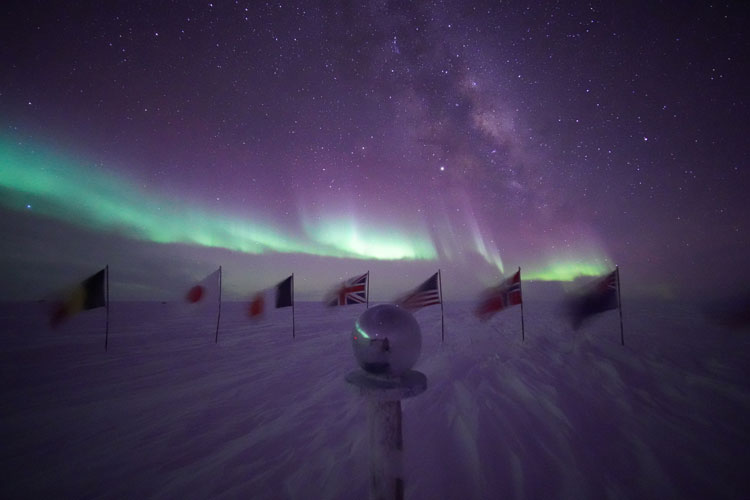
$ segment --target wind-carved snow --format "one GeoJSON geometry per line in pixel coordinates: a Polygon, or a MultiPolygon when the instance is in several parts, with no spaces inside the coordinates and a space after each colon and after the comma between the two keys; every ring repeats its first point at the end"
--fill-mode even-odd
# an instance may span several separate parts
{"type": "MultiPolygon", "coordinates": [[[[2,498],[100,497],[366,499],[369,480],[365,404],[343,378],[356,367],[348,335],[363,305],[328,309],[316,303],[299,303],[295,308],[296,338],[291,337],[291,309],[273,310],[259,322],[246,316],[246,304],[223,303],[218,345],[214,343],[216,315],[209,307],[194,312],[180,304],[112,303],[108,352],[104,353],[104,310],[94,310],[78,315],[56,330],[47,329],[46,304],[8,304],[0,308],[1,343],[0,462],[5,478],[0,484],[2,498]]],[[[742,498],[750,492],[744,464],[750,462],[750,390],[750,335],[713,326],[682,304],[625,304],[625,347],[620,345],[618,313],[604,313],[574,333],[553,303],[527,301],[525,342],[521,341],[520,308],[508,309],[484,324],[473,317],[470,303],[445,304],[445,343],[440,342],[440,308],[427,308],[415,313],[423,332],[423,351],[416,368],[428,376],[427,392],[402,402],[406,498],[742,498]]]]}

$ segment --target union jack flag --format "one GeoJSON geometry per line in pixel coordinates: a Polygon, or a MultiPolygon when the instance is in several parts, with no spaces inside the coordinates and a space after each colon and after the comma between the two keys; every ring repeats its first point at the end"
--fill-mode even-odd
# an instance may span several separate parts
{"type": "Polygon", "coordinates": [[[436,273],[418,287],[412,291],[397,300],[396,303],[403,308],[410,310],[417,310],[424,307],[441,303],[441,296],[439,286],[439,282],[438,273],[436,273]]]}
{"type": "Polygon", "coordinates": [[[495,313],[510,306],[522,304],[521,276],[520,269],[514,275],[508,278],[496,287],[491,288],[485,291],[475,312],[477,316],[484,320],[488,319],[495,313]]]}
{"type": "Polygon", "coordinates": [[[367,300],[369,272],[362,275],[350,279],[345,282],[336,290],[327,297],[326,302],[328,306],[337,306],[367,303],[367,300]]]}

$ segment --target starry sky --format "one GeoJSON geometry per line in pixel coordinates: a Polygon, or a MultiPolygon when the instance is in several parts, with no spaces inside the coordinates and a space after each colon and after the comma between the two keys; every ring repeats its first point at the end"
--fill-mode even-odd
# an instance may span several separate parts
{"type": "Polygon", "coordinates": [[[170,299],[181,296],[189,285],[222,264],[227,298],[240,299],[295,272],[298,298],[315,300],[339,280],[370,270],[373,300],[390,300],[442,268],[446,298],[468,299],[520,266],[530,284],[595,276],[620,265],[624,294],[669,298],[704,295],[707,287],[743,288],[747,282],[750,176],[748,162],[748,6],[743,2],[386,2],[166,2],[10,2],[0,6],[0,277],[4,285],[0,299],[34,299],[110,264],[113,299],[170,299]]]}

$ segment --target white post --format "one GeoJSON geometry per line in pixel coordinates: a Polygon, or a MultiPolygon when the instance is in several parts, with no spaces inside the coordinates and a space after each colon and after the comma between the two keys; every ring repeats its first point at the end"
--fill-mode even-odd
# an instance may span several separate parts
{"type": "Polygon", "coordinates": [[[357,369],[346,377],[347,382],[357,387],[361,395],[365,397],[367,408],[367,422],[370,453],[370,500],[403,500],[405,483],[403,472],[403,445],[401,399],[412,397],[424,392],[427,386],[426,376],[421,372],[410,370],[400,377],[377,376],[357,369]]]}
{"type": "Polygon", "coordinates": [[[370,399],[368,403],[367,417],[370,447],[370,471],[371,477],[370,498],[374,500],[397,499],[403,499],[404,482],[403,477],[403,449],[401,401],[378,401],[370,399]]]}

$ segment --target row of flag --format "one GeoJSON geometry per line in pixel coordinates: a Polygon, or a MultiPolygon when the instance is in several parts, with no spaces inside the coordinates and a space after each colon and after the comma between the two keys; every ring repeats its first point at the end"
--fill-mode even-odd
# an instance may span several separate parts
{"type": "MultiPolygon", "coordinates": [[[[569,295],[566,301],[566,309],[573,328],[578,329],[586,319],[599,313],[614,309],[620,309],[620,324],[621,342],[624,346],[619,279],[619,267],[615,270],[594,280],[576,293],[569,295]]],[[[69,292],[66,299],[58,303],[52,314],[51,320],[53,327],[80,311],[102,307],[107,307],[107,326],[105,336],[105,351],[108,343],[108,294],[109,270],[108,266],[81,282],[69,292]]],[[[517,305],[521,306],[521,326],[522,340],[525,340],[521,271],[520,266],[517,271],[497,285],[484,291],[474,312],[480,320],[487,321],[498,312],[517,305]]],[[[280,308],[292,307],[292,336],[295,337],[294,308],[294,273],[274,286],[257,292],[248,304],[248,315],[253,318],[262,316],[269,307],[280,308]]],[[[444,322],[441,272],[439,270],[420,285],[396,299],[393,303],[411,311],[434,305],[441,305],[441,340],[444,340],[444,322]]],[[[324,303],[329,306],[364,304],[369,308],[369,271],[343,282],[326,295],[324,303]]],[[[220,267],[188,290],[184,300],[191,304],[216,300],[218,305],[216,336],[216,343],[218,338],[221,310],[221,287],[222,269],[220,267]]]]}

